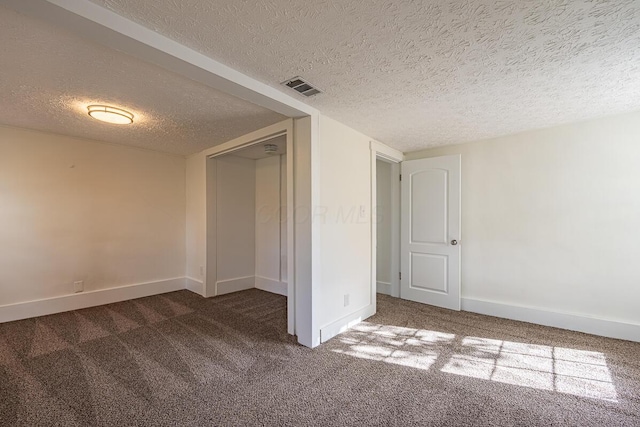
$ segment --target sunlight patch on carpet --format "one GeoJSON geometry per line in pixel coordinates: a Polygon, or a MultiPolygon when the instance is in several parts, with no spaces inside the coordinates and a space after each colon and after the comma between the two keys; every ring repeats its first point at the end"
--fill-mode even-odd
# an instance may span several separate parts
{"type": "Polygon", "coordinates": [[[502,383],[569,394],[581,397],[617,402],[617,394],[604,354],[598,352],[475,337],[457,337],[453,334],[434,331],[363,322],[336,338],[345,346],[331,351],[355,357],[425,370],[429,370],[438,361],[441,372],[502,383]],[[454,354],[442,356],[443,348],[454,349],[454,354]]]}
{"type": "Polygon", "coordinates": [[[570,394],[578,396],[617,402],[617,394],[603,353],[556,347],[521,343],[475,337],[467,337],[462,340],[462,351],[452,357],[442,370],[443,372],[521,386],[570,394]]]}
{"type": "Polygon", "coordinates": [[[335,349],[334,352],[348,355],[359,358],[378,361],[420,369],[427,370],[434,364],[438,357],[437,347],[441,344],[451,342],[456,335],[432,331],[385,325],[379,325],[367,323],[361,323],[351,329],[347,335],[340,336],[340,341],[348,345],[348,349],[335,349]]]}

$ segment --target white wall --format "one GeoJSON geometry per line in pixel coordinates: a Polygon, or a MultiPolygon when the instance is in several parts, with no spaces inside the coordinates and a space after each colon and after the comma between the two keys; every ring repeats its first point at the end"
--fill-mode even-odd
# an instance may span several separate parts
{"type": "Polygon", "coordinates": [[[286,276],[287,272],[286,223],[286,160],[286,156],[272,156],[255,161],[255,187],[256,203],[255,228],[256,232],[255,243],[255,273],[256,279],[255,286],[260,289],[285,295],[287,294],[287,287],[286,276]]]}
{"type": "Polygon", "coordinates": [[[0,305],[64,296],[73,293],[73,282],[83,280],[86,292],[134,284],[184,277],[185,265],[185,159],[152,151],[0,126],[0,305]]]}
{"type": "Polygon", "coordinates": [[[385,294],[391,294],[391,266],[392,254],[391,250],[392,220],[391,182],[392,176],[391,169],[391,165],[384,161],[376,160],[376,182],[377,192],[375,217],[377,230],[376,237],[376,270],[377,292],[385,294]]]}
{"type": "MultiPolygon", "coordinates": [[[[295,305],[295,332],[300,343],[309,347],[314,347],[320,344],[320,330],[318,322],[318,312],[320,308],[320,286],[321,246],[319,238],[320,224],[313,221],[313,210],[318,206],[320,198],[319,189],[319,117],[315,115],[294,120],[294,143],[295,147],[293,155],[294,161],[293,169],[294,175],[294,182],[290,184],[293,188],[295,205],[289,208],[289,221],[293,220],[294,231],[294,249],[295,305]]],[[[288,309],[292,309],[293,300],[289,298],[288,309]]]]}
{"type": "Polygon", "coordinates": [[[217,271],[218,291],[221,282],[249,278],[253,283],[255,274],[256,216],[256,174],[255,161],[230,155],[216,158],[217,218],[217,271]]]}
{"type": "Polygon", "coordinates": [[[323,341],[340,330],[345,321],[368,317],[375,312],[375,293],[371,292],[371,273],[372,269],[371,254],[372,225],[371,216],[371,173],[370,138],[332,119],[320,116],[318,159],[320,163],[319,190],[320,200],[313,219],[319,224],[320,260],[320,296],[317,306],[323,341]],[[349,303],[345,305],[345,295],[348,295],[349,303]]]}
{"type": "Polygon", "coordinates": [[[640,227],[640,112],[462,145],[434,149],[406,155],[412,159],[462,153],[462,297],[631,323],[640,324],[640,262],[640,242],[636,234],[640,227]]]}
{"type": "Polygon", "coordinates": [[[288,215],[287,210],[288,206],[287,201],[288,189],[287,184],[287,169],[288,165],[286,155],[281,155],[280,158],[280,269],[281,281],[286,284],[288,280],[288,215]]]}

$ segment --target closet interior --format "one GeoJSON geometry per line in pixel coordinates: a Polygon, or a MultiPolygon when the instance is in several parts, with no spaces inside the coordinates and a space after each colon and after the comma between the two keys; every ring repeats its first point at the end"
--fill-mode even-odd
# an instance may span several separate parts
{"type": "Polygon", "coordinates": [[[287,157],[286,136],[280,136],[215,158],[214,176],[216,193],[215,214],[216,256],[216,295],[254,288],[286,296],[287,292],[287,157]]]}

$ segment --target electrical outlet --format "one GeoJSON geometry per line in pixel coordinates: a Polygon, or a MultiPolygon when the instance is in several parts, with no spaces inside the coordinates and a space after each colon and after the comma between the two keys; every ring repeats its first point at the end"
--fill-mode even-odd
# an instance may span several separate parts
{"type": "Polygon", "coordinates": [[[364,205],[360,205],[359,213],[360,217],[361,218],[365,218],[366,214],[366,209],[364,205]]]}
{"type": "Polygon", "coordinates": [[[84,282],[82,281],[75,281],[73,285],[74,285],[74,293],[79,293],[84,291],[84,282]]]}
{"type": "Polygon", "coordinates": [[[344,297],[344,307],[347,307],[349,304],[350,303],[349,300],[350,295],[349,294],[345,294],[344,297]]]}

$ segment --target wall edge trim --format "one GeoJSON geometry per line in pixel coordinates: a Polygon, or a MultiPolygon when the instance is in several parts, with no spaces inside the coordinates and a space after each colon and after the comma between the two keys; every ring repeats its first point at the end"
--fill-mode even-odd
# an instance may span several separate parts
{"type": "Polygon", "coordinates": [[[278,294],[286,297],[288,294],[288,282],[280,281],[256,275],[255,278],[255,288],[268,292],[278,294]]]}
{"type": "Polygon", "coordinates": [[[391,292],[392,286],[392,284],[388,282],[378,281],[376,283],[376,292],[379,293],[387,295],[392,296],[391,292]]]}
{"type": "Polygon", "coordinates": [[[171,292],[185,289],[187,280],[183,277],[169,279],[115,287],[36,300],[23,302],[0,306],[0,323],[8,322],[87,308],[171,292]]]}
{"type": "Polygon", "coordinates": [[[255,276],[245,276],[236,278],[217,281],[215,285],[215,296],[217,296],[249,289],[255,288],[255,276]]]}
{"type": "Polygon", "coordinates": [[[327,341],[368,318],[375,314],[376,310],[375,304],[371,304],[364,307],[325,326],[320,329],[320,340],[322,344],[327,341]]]}
{"type": "Polygon", "coordinates": [[[486,315],[552,327],[622,340],[640,342],[640,324],[631,323],[546,310],[530,307],[507,304],[483,300],[467,298],[461,298],[463,311],[486,315]]]}
{"type": "Polygon", "coordinates": [[[200,280],[188,276],[186,277],[185,278],[185,289],[186,289],[199,295],[204,297],[205,296],[204,287],[204,281],[200,280]]]}

